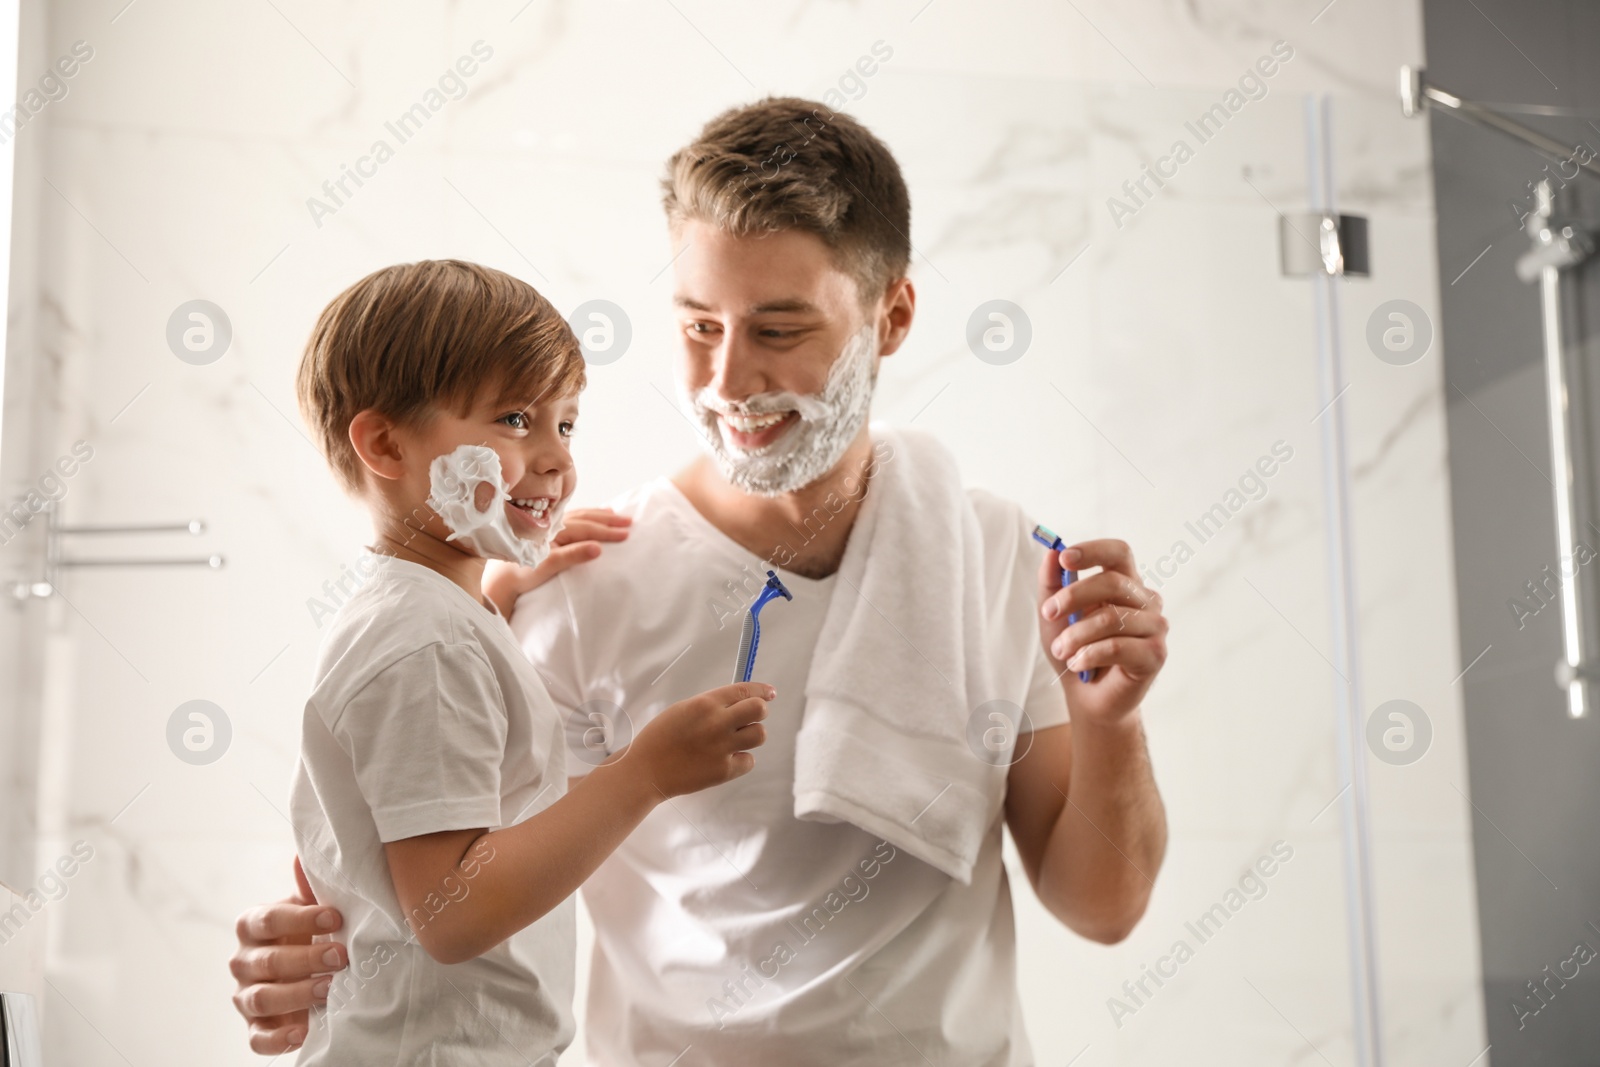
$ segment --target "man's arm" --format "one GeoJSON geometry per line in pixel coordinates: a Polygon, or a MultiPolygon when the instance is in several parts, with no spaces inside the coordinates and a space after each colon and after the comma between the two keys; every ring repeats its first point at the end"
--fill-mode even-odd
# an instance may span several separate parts
{"type": "Polygon", "coordinates": [[[1127,544],[1106,540],[1073,545],[1061,555],[1047,554],[1040,571],[1041,640],[1065,690],[1072,723],[1033,732],[1027,750],[1008,772],[1006,817],[1025,869],[1039,897],[1051,913],[1080,935],[1108,944],[1125,939],[1145,911],[1166,847],[1166,821],[1146,747],[1139,705],[1165,660],[1167,626],[1159,596],[1139,582],[1127,544]],[[1098,566],[1104,569],[1063,589],[1059,587],[1058,568],[1084,569],[1098,566]],[[1078,670],[1096,669],[1092,683],[1078,681],[1078,670]],[[1065,623],[1069,614],[1079,615],[1077,624],[1065,623]]]}
{"type": "Polygon", "coordinates": [[[250,909],[238,918],[236,931],[240,947],[229,963],[239,986],[232,1001],[248,1023],[250,1046],[258,1054],[275,1056],[299,1048],[308,1034],[310,1008],[326,1001],[332,973],[347,966],[347,949],[336,942],[311,943],[314,935],[336,933],[343,925],[342,915],[334,908],[318,905],[297,858],[294,864],[297,892],[283,901],[250,909]]]}
{"type": "Polygon", "coordinates": [[[1042,903],[1058,919],[1081,936],[1110,945],[1126,937],[1144,913],[1165,850],[1166,826],[1164,809],[1152,775],[1141,726],[1136,716],[1130,728],[1085,731],[1070,724],[1034,731],[1028,752],[1009,769],[1005,814],[1024,867],[1042,903]]]}

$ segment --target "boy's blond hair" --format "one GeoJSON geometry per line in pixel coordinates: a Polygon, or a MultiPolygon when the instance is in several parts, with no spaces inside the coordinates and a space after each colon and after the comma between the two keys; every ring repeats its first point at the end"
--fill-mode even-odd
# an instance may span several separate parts
{"type": "Polygon", "coordinates": [[[581,390],[586,381],[581,347],[562,315],[530,285],[501,271],[457,260],[427,260],[380,269],[347,288],[320,315],[303,354],[296,380],[298,404],[330,465],[347,491],[361,492],[364,467],[349,438],[350,423],[357,413],[371,408],[403,424],[418,425],[437,407],[462,415],[486,395],[519,408],[581,390]]]}

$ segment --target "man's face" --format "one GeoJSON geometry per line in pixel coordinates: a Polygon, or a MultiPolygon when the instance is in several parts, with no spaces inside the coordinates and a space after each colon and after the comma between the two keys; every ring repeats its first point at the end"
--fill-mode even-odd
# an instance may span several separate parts
{"type": "Polygon", "coordinates": [[[855,279],[836,265],[826,243],[808,231],[792,230],[738,238],[701,222],[689,221],[677,231],[676,294],[680,343],[680,387],[727,477],[745,491],[768,496],[794,491],[826,474],[839,461],[865,425],[876,368],[879,308],[862,308],[855,279]]]}

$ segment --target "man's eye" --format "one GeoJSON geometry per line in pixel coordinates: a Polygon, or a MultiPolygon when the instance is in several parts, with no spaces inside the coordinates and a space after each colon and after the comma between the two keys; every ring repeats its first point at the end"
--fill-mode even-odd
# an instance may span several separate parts
{"type": "Polygon", "coordinates": [[[689,323],[689,329],[691,332],[703,334],[714,332],[715,328],[713,324],[698,322],[689,323]]]}

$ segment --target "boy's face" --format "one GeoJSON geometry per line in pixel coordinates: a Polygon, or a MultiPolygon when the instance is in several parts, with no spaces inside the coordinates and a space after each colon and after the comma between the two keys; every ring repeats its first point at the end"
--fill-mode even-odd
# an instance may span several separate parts
{"type": "MultiPolygon", "coordinates": [[[[576,473],[570,451],[570,441],[578,413],[578,398],[576,393],[529,404],[480,399],[463,415],[440,409],[423,427],[406,430],[403,492],[407,501],[422,504],[430,492],[430,466],[434,458],[450,453],[465,444],[490,447],[499,457],[501,472],[511,497],[504,505],[510,529],[520,538],[537,541],[550,537],[558,505],[570,497],[576,485],[576,473]]],[[[491,485],[479,484],[476,504],[481,511],[490,504],[491,485]]]]}
{"type": "Polygon", "coordinates": [[[857,281],[836,264],[827,245],[816,235],[796,229],[755,236],[732,236],[711,225],[689,219],[674,233],[677,314],[680,340],[678,367],[680,384],[689,396],[704,395],[716,412],[715,429],[727,446],[748,453],[778,443],[800,420],[796,409],[752,417],[729,410],[758,395],[787,392],[807,397],[820,393],[847,342],[869,322],[869,309],[862,309],[857,281]]]}

